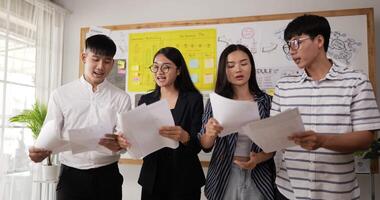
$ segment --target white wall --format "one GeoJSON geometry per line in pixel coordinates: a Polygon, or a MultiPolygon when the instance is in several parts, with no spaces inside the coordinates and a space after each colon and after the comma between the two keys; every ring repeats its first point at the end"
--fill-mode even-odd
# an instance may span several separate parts
{"type": "MultiPolygon", "coordinates": [[[[75,79],[79,76],[79,59],[80,27],[112,25],[151,22],[171,21],[201,19],[233,17],[272,14],[295,12],[358,8],[373,7],[375,10],[375,21],[376,33],[380,33],[380,1],[376,0],[286,0],[235,0],[233,1],[221,0],[129,0],[53,0],[72,12],[66,17],[64,39],[63,84],[75,79]]],[[[139,187],[136,183],[136,179],[138,175],[139,167],[135,166],[127,166],[123,165],[122,169],[125,179],[125,188],[124,192],[126,199],[138,199],[140,191],[139,187]]],[[[367,175],[360,175],[359,179],[362,190],[362,200],[370,199],[369,192],[369,186],[370,180],[367,175]]],[[[380,94],[380,38],[378,37],[376,41],[376,45],[377,53],[376,58],[377,72],[377,94],[380,94]]],[[[378,189],[380,185],[380,175],[376,175],[376,184],[378,189]]],[[[380,190],[377,190],[377,199],[380,200],[380,190]]]]}

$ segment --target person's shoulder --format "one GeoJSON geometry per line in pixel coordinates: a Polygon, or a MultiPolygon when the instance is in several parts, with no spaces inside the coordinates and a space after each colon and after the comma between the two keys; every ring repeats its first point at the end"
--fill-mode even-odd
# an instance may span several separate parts
{"type": "Polygon", "coordinates": [[[128,93],[125,91],[119,88],[111,83],[108,82],[108,89],[114,94],[118,96],[122,96],[129,97],[128,93]]]}
{"type": "Polygon", "coordinates": [[[156,101],[156,99],[159,100],[159,98],[157,92],[153,91],[150,92],[142,95],[141,96],[139,102],[144,103],[145,103],[149,104],[156,101]]]}
{"type": "Polygon", "coordinates": [[[338,62],[334,62],[334,64],[333,71],[343,78],[343,80],[355,79],[359,81],[368,80],[368,76],[363,72],[359,70],[358,70],[354,67],[343,64],[338,62]]]}
{"type": "Polygon", "coordinates": [[[286,84],[296,83],[300,81],[303,75],[303,72],[301,71],[292,71],[294,72],[290,72],[283,74],[277,82],[277,85],[286,84]]]}
{"type": "Polygon", "coordinates": [[[62,85],[57,88],[52,92],[55,93],[56,93],[68,91],[72,90],[73,88],[77,89],[78,87],[81,83],[80,84],[80,79],[77,79],[62,85]]]}
{"type": "Polygon", "coordinates": [[[262,94],[263,98],[267,99],[271,99],[272,96],[271,96],[264,91],[262,91],[262,94]]]}
{"type": "Polygon", "coordinates": [[[145,99],[150,99],[156,97],[154,96],[158,96],[157,95],[155,91],[150,91],[152,92],[149,92],[140,96],[142,97],[140,98],[145,99]]]}
{"type": "Polygon", "coordinates": [[[257,97],[257,101],[259,101],[271,103],[272,97],[273,96],[271,96],[264,91],[261,92],[263,93],[259,94],[261,95],[257,97]]]}
{"type": "Polygon", "coordinates": [[[203,100],[203,97],[201,93],[196,91],[189,91],[187,92],[183,92],[183,96],[186,98],[187,98],[191,101],[197,100],[201,100],[199,99],[203,100]]]}

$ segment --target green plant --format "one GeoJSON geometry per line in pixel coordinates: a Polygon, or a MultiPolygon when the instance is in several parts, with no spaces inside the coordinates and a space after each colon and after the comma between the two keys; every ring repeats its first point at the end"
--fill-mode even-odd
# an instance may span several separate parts
{"type": "MultiPolygon", "coordinates": [[[[36,140],[38,136],[43,125],[45,118],[47,114],[47,106],[44,104],[37,101],[36,101],[34,105],[33,104],[32,109],[26,109],[24,110],[19,114],[10,118],[9,121],[12,122],[24,123],[32,132],[32,137],[36,140]]],[[[48,156],[48,165],[52,165],[50,156],[48,156]]]]}
{"type": "Polygon", "coordinates": [[[376,139],[378,140],[374,140],[370,146],[370,148],[363,153],[363,158],[366,159],[374,159],[379,157],[380,155],[380,138],[376,139]]]}

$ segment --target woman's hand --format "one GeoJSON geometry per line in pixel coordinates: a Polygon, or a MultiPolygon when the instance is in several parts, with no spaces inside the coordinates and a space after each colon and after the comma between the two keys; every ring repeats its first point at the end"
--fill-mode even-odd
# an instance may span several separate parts
{"type": "Polygon", "coordinates": [[[221,132],[223,129],[223,128],[216,119],[212,118],[209,118],[205,126],[205,132],[201,137],[200,142],[203,148],[206,149],[211,149],[213,146],[217,137],[221,132]]]}
{"type": "Polygon", "coordinates": [[[124,134],[121,133],[117,134],[117,141],[120,147],[126,149],[130,147],[131,145],[128,141],[123,135],[124,134]]]}
{"type": "Polygon", "coordinates": [[[273,152],[269,153],[261,152],[257,153],[253,152],[250,152],[250,157],[248,161],[244,162],[245,161],[234,160],[234,163],[240,167],[241,168],[246,169],[250,169],[248,170],[254,169],[257,165],[270,159],[274,156],[274,154],[273,152]]]}
{"type": "Polygon", "coordinates": [[[179,126],[164,126],[159,129],[159,133],[161,136],[169,138],[180,142],[184,144],[188,143],[190,140],[190,136],[188,132],[181,128],[183,127],[179,126]]]}
{"type": "Polygon", "coordinates": [[[209,136],[210,137],[215,138],[220,134],[223,129],[223,128],[216,119],[212,118],[210,118],[207,123],[206,126],[206,130],[205,135],[209,136]]]}
{"type": "Polygon", "coordinates": [[[257,153],[251,152],[250,153],[250,159],[248,161],[244,161],[234,160],[233,162],[241,168],[243,169],[247,169],[250,170],[255,168],[260,162],[256,154],[257,153]]]}

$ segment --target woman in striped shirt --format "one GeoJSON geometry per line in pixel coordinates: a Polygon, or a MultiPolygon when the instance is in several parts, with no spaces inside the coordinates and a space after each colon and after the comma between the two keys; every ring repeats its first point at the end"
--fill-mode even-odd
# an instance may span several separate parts
{"type": "MultiPolygon", "coordinates": [[[[222,137],[217,137],[223,128],[212,116],[212,110],[210,100],[206,105],[205,112],[202,118],[203,125],[200,134],[200,139],[202,147],[205,152],[209,152],[214,148],[206,180],[205,191],[206,197],[210,200],[243,200],[248,199],[253,200],[274,199],[275,183],[275,170],[272,153],[265,153],[253,142],[245,135],[235,133],[222,137]]],[[[257,102],[261,118],[269,117],[271,102],[270,96],[261,91],[256,81],[255,68],[253,57],[251,53],[245,46],[239,45],[229,45],[222,53],[219,60],[215,92],[220,95],[234,100],[253,101],[257,102]]]]}

